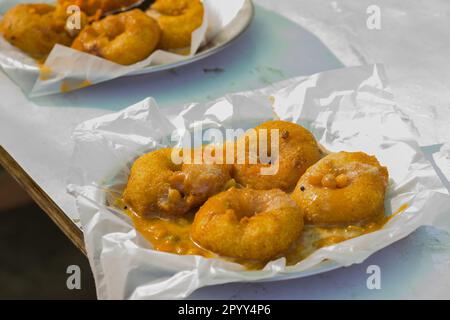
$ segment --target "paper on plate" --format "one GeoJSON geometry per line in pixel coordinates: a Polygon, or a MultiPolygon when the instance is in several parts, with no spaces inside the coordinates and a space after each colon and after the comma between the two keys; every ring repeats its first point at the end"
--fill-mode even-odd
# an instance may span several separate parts
{"type": "Polygon", "coordinates": [[[256,281],[265,279],[301,276],[320,265],[324,259],[343,266],[361,262],[374,252],[406,236],[422,225],[432,225],[450,231],[450,197],[430,163],[425,159],[419,147],[410,134],[410,128],[400,117],[381,65],[368,65],[359,67],[345,68],[288,80],[261,90],[232,94],[212,102],[191,104],[169,109],[159,109],[152,97],[119,112],[110,114],[85,122],[78,126],[73,135],[75,143],[69,190],[76,198],[89,258],[97,285],[97,294],[100,299],[163,299],[184,298],[201,286],[238,281],[256,281]],[[170,144],[170,134],[176,129],[180,137],[186,132],[201,124],[205,128],[245,128],[273,118],[292,121],[307,127],[329,151],[363,151],[374,155],[389,169],[390,181],[386,202],[386,213],[392,212],[407,203],[407,209],[394,217],[381,230],[318,250],[297,265],[286,267],[284,257],[270,263],[261,271],[246,271],[239,265],[217,259],[208,259],[197,256],[181,256],[151,250],[151,245],[138,234],[128,218],[122,213],[105,206],[106,189],[121,189],[126,181],[130,164],[138,155],[170,144]]]}
{"type": "MultiPolygon", "coordinates": [[[[204,4],[204,15],[202,25],[192,33],[191,47],[188,55],[181,55],[161,50],[157,50],[144,60],[129,66],[125,66],[82,52],[57,44],[47,58],[44,64],[46,68],[45,77],[40,77],[40,69],[35,61],[20,50],[10,44],[0,36],[0,65],[10,78],[14,81],[27,93],[32,97],[47,95],[75,90],[87,85],[95,84],[116,78],[151,65],[158,65],[177,62],[192,57],[197,52],[201,45],[212,39],[215,35],[235,18],[244,4],[244,0],[227,0],[225,6],[222,0],[202,0],[204,4]]],[[[8,0],[0,6],[0,12],[4,11],[14,5],[24,1],[8,0]]],[[[45,0],[40,2],[55,3],[56,0],[45,0]]]]}

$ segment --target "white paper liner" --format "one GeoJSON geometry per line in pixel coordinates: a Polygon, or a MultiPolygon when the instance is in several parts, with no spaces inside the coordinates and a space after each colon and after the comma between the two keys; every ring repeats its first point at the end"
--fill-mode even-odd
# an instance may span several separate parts
{"type": "MultiPolygon", "coordinates": [[[[119,77],[144,68],[150,65],[159,65],[177,62],[194,56],[202,44],[207,42],[236,17],[244,4],[244,0],[229,0],[225,3],[221,0],[202,0],[204,5],[204,15],[202,25],[192,33],[191,47],[188,55],[181,55],[161,50],[157,50],[144,60],[129,66],[123,66],[99,57],[82,52],[60,45],[56,45],[47,58],[44,64],[52,72],[43,80],[39,77],[40,69],[35,61],[19,49],[13,46],[0,36],[0,65],[10,78],[14,81],[31,97],[41,96],[58,93],[76,90],[87,84],[96,84],[119,77]]],[[[8,1],[0,6],[0,10],[4,10],[22,1],[6,0],[8,1]]],[[[55,3],[57,0],[45,0],[40,2],[55,3]]]]}
{"type": "Polygon", "coordinates": [[[378,250],[406,236],[422,225],[432,225],[450,231],[450,197],[430,163],[425,159],[418,145],[413,139],[408,126],[400,117],[381,65],[369,65],[360,67],[346,68],[288,80],[261,90],[232,94],[212,102],[192,104],[180,107],[160,110],[153,99],[149,98],[126,109],[85,122],[78,126],[73,135],[75,143],[69,190],[76,198],[89,258],[96,282],[98,299],[174,299],[186,297],[199,287],[235,281],[256,281],[304,276],[323,268],[323,259],[328,259],[326,269],[337,265],[344,266],[359,263],[378,250]],[[201,123],[204,128],[247,128],[273,118],[292,121],[307,127],[328,150],[363,151],[374,155],[389,169],[390,179],[385,212],[390,213],[408,203],[407,209],[390,220],[381,230],[320,249],[296,265],[286,267],[284,258],[269,263],[261,271],[246,271],[239,265],[217,259],[208,259],[198,256],[183,256],[151,250],[151,245],[138,234],[129,219],[123,214],[105,206],[105,188],[126,183],[129,167],[135,158],[144,153],[169,144],[168,137],[176,127],[180,135],[201,123]]]}

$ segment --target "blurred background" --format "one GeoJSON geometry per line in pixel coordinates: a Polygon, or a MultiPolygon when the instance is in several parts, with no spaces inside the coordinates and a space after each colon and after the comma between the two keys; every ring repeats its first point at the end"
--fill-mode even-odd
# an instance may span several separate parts
{"type": "Polygon", "coordinates": [[[87,258],[81,253],[52,221],[31,199],[27,194],[4,169],[0,167],[0,285],[0,299],[96,299],[94,282],[87,258]],[[81,290],[69,290],[66,285],[66,280],[70,275],[65,272],[69,265],[78,265],[81,270],[81,290]]]}

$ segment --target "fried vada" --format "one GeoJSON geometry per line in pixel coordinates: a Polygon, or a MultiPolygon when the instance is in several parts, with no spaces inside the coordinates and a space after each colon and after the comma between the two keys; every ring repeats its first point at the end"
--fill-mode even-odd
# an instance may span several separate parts
{"type": "Polygon", "coordinates": [[[172,159],[172,152],[177,152],[182,154],[182,150],[166,148],[151,152],[140,157],[133,163],[127,185],[123,194],[123,199],[137,214],[142,216],[154,213],[162,213],[168,215],[182,215],[199,206],[211,196],[222,191],[228,186],[231,179],[230,174],[231,169],[229,165],[210,163],[190,163],[176,164],[172,159]]]}
{"type": "Polygon", "coordinates": [[[107,17],[88,26],[83,29],[73,43],[71,48],[101,57],[119,64],[126,65],[130,65],[138,62],[148,57],[154,50],[160,38],[161,31],[156,21],[137,8],[130,11],[107,17]]]}
{"type": "Polygon", "coordinates": [[[384,212],[384,201],[386,189],[388,182],[388,172],[386,167],[381,166],[377,159],[362,152],[341,152],[329,154],[307,170],[305,174],[300,178],[294,191],[291,196],[304,211],[306,223],[317,225],[336,225],[352,223],[361,223],[382,216],[384,212]]]}
{"type": "Polygon", "coordinates": [[[266,261],[282,255],[299,236],[303,227],[302,211],[287,194],[277,189],[268,190],[240,189],[232,188],[210,198],[203,205],[196,214],[191,229],[191,237],[197,244],[206,249],[225,257],[266,261]]]}
{"type": "Polygon", "coordinates": [[[158,47],[163,50],[167,50],[185,48],[189,47],[191,43],[191,35],[193,31],[200,27],[203,21],[203,16],[204,10],[203,5],[200,0],[156,0],[155,2],[147,12],[148,14],[156,19],[162,31],[162,35],[158,47]]]}
{"type": "Polygon", "coordinates": [[[266,122],[250,130],[237,142],[245,146],[245,161],[236,160],[233,171],[233,176],[239,185],[256,189],[266,189],[278,188],[286,192],[292,191],[299,179],[306,169],[318,161],[322,155],[318,145],[313,135],[305,128],[297,124],[278,120],[266,122]],[[253,163],[249,160],[255,157],[250,153],[250,144],[256,143],[259,148],[267,144],[267,155],[273,158],[270,163],[264,162],[257,153],[257,159],[253,163]],[[278,130],[278,150],[277,155],[271,148],[272,143],[271,138],[272,130],[278,130]],[[278,169],[272,174],[263,174],[261,169],[271,167],[278,169]],[[261,135],[263,132],[267,138],[267,143],[262,142],[261,135]],[[256,133],[256,140],[251,138],[253,133],[256,133]]]}
{"type": "MultiPolygon", "coordinates": [[[[64,7],[57,7],[47,4],[20,4],[15,6],[6,12],[0,25],[0,29],[5,39],[13,45],[17,47],[35,59],[42,60],[48,55],[56,44],[70,46],[76,34],[65,26],[69,15],[66,11],[64,7]]],[[[80,18],[81,28],[86,22],[86,17],[82,12],[80,18]]]]}

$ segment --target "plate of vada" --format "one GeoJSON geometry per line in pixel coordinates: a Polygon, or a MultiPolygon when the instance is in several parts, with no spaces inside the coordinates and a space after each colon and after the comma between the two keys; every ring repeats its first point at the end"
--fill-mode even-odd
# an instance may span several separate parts
{"type": "Polygon", "coordinates": [[[101,298],[184,298],[200,287],[231,282],[270,281],[303,277],[362,262],[374,253],[408,235],[422,225],[438,225],[450,203],[450,198],[431,164],[427,161],[395,106],[381,65],[339,69],[294,79],[263,89],[231,94],[213,101],[160,109],[154,99],[150,98],[118,112],[87,121],[79,125],[73,134],[75,146],[69,190],[76,198],[88,254],[101,298]],[[203,138],[199,143],[189,143],[198,133],[203,138]],[[226,135],[229,128],[239,134],[226,135]]]}
{"type": "Polygon", "coordinates": [[[389,219],[385,214],[385,197],[389,178],[388,169],[379,162],[375,156],[360,152],[328,152],[318,143],[311,132],[301,125],[281,120],[271,120],[257,125],[235,141],[228,141],[221,145],[204,145],[198,150],[191,149],[163,148],[142,155],[133,162],[126,185],[121,195],[115,200],[119,210],[123,209],[132,219],[138,231],[158,250],[175,254],[200,255],[207,257],[216,257],[239,263],[249,269],[261,269],[270,261],[285,257],[289,266],[298,263],[313,251],[380,229],[389,219]],[[263,148],[262,140],[268,141],[267,152],[273,155],[270,165],[257,153],[255,161],[251,161],[250,149],[251,137],[255,133],[258,148],[263,148]],[[263,133],[270,136],[273,132],[277,133],[277,152],[271,148],[273,142],[262,138],[263,133]],[[180,163],[174,162],[173,153],[190,154],[180,163]],[[199,151],[203,159],[193,164],[191,156],[199,151]],[[207,154],[212,148],[216,157],[207,159],[207,154]],[[243,161],[238,160],[239,147],[244,155],[243,161]],[[273,172],[264,173],[262,169],[277,168],[273,172]]]}

